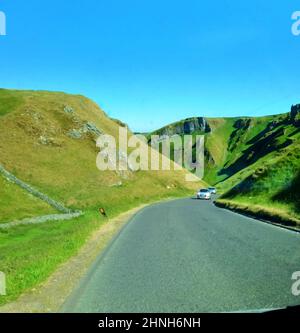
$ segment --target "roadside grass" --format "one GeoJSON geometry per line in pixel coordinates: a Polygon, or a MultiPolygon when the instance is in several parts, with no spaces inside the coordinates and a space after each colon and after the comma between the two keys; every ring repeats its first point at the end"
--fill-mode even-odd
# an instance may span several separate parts
{"type": "Polygon", "coordinates": [[[92,231],[105,222],[99,216],[97,220],[95,213],[87,212],[85,215],[77,219],[61,222],[51,222],[43,224],[31,226],[21,226],[5,230],[0,230],[0,270],[6,274],[7,290],[7,296],[0,296],[0,306],[17,298],[23,292],[34,287],[39,283],[45,280],[58,266],[77,252],[92,231]]]}
{"type": "Polygon", "coordinates": [[[20,226],[5,230],[0,230],[0,270],[6,274],[7,284],[7,296],[0,296],[0,306],[17,299],[24,292],[32,289],[47,279],[58,267],[58,266],[77,254],[79,250],[93,233],[106,223],[110,223],[110,219],[115,217],[121,213],[143,204],[170,198],[178,198],[193,194],[189,191],[176,189],[170,192],[168,196],[158,193],[154,196],[146,198],[144,197],[137,200],[127,200],[124,198],[122,203],[110,207],[108,214],[108,219],[102,217],[96,208],[86,211],[84,215],[78,218],[72,220],[25,226],[20,226]]]}
{"type": "Polygon", "coordinates": [[[216,201],[216,206],[228,209],[257,218],[264,219],[276,223],[291,227],[294,227],[300,230],[300,214],[295,214],[291,206],[280,203],[268,202],[264,201],[262,205],[252,203],[248,201],[241,201],[236,199],[231,201],[231,200],[220,199],[216,201]]]}
{"type": "Polygon", "coordinates": [[[56,210],[46,203],[41,200],[36,198],[14,184],[8,181],[0,175],[0,223],[4,223],[16,220],[38,216],[58,213],[56,210]]]}

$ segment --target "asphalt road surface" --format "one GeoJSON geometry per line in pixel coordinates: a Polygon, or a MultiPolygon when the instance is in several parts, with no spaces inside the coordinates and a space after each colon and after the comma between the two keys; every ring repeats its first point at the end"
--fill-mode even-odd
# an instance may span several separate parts
{"type": "Polygon", "coordinates": [[[215,207],[212,202],[201,201],[193,199],[184,199],[150,206],[139,212],[127,225],[98,259],[63,307],[63,312],[96,312],[101,313],[114,312],[225,312],[269,310],[300,304],[300,297],[293,296],[291,290],[293,272],[300,271],[300,234],[215,207]]]}

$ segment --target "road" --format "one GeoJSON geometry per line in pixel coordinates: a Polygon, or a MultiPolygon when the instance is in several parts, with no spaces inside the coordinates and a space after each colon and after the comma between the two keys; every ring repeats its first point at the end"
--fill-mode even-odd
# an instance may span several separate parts
{"type": "Polygon", "coordinates": [[[216,312],[254,311],[279,308],[300,304],[300,297],[293,296],[291,292],[292,281],[291,277],[293,272],[300,271],[300,234],[249,218],[214,206],[212,202],[205,202],[190,198],[157,204],[143,209],[132,219],[99,258],[63,307],[63,312],[216,312]]]}

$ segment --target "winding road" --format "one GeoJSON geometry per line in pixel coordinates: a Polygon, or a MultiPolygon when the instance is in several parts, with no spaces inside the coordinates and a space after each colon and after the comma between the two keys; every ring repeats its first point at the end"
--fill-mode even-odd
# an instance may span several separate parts
{"type": "Polygon", "coordinates": [[[300,305],[300,297],[293,296],[291,290],[293,272],[300,271],[300,234],[249,218],[214,206],[212,202],[207,202],[191,199],[184,199],[152,205],[144,209],[134,216],[106,250],[102,253],[62,308],[62,312],[95,312],[99,313],[140,312],[220,312],[257,311],[281,308],[291,305],[300,305]]]}

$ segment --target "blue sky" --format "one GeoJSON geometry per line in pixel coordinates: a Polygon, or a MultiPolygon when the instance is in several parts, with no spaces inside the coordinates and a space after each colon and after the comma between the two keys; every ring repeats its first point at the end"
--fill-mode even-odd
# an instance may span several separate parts
{"type": "Polygon", "coordinates": [[[291,104],[300,103],[299,74],[300,37],[294,37],[291,32],[291,14],[300,8],[300,1],[254,0],[250,1],[232,0],[207,1],[193,0],[178,1],[174,0],[76,0],[0,0],[0,10],[5,12],[7,19],[7,36],[0,36],[0,87],[22,89],[41,89],[83,94],[95,100],[110,116],[119,118],[128,123],[134,131],[146,131],[155,129],[173,121],[192,116],[219,116],[260,115],[287,112],[291,104]]]}

